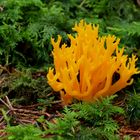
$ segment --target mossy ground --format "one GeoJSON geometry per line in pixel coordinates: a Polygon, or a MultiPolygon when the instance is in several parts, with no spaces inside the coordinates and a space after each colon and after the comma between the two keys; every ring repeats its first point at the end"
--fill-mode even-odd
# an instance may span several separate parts
{"type": "MultiPolygon", "coordinates": [[[[1,84],[0,88],[1,92],[0,105],[1,109],[0,116],[0,133],[1,139],[10,139],[13,135],[13,140],[19,137],[16,133],[20,127],[25,128],[18,133],[24,137],[28,136],[26,140],[30,139],[27,133],[21,132],[31,127],[31,131],[37,131],[38,136],[31,136],[31,140],[32,139],[60,139],[68,139],[70,136],[73,140],[75,137],[81,139],[94,139],[92,138],[101,139],[112,139],[112,135],[115,139],[138,139],[140,134],[140,122],[139,124],[140,117],[139,113],[140,105],[139,101],[140,95],[133,90],[131,90],[133,86],[129,87],[119,92],[117,97],[111,97],[111,99],[105,99],[93,104],[93,110],[90,106],[82,104],[78,101],[75,100],[73,104],[66,107],[71,110],[66,111],[64,106],[62,106],[60,98],[59,93],[55,93],[48,85],[46,79],[46,72],[41,70],[36,72],[31,70],[19,71],[13,68],[11,72],[6,66],[2,71],[1,76],[1,84]],[[111,134],[110,130],[115,129],[110,136],[106,135],[103,133],[107,128],[111,134]],[[89,137],[84,133],[84,129],[89,133],[89,137]],[[77,106],[78,107],[73,109],[73,106],[77,106]],[[99,132],[102,132],[102,137],[101,135],[99,132]],[[127,93],[129,90],[131,93],[127,93]],[[80,106],[82,107],[80,110],[80,106]],[[85,110],[81,111],[85,108],[85,110]]],[[[136,82],[139,82],[138,78],[136,82]]]]}

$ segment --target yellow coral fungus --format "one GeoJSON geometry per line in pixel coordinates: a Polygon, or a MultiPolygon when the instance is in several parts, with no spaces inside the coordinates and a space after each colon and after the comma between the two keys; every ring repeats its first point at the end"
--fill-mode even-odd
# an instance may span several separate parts
{"type": "Polygon", "coordinates": [[[54,58],[54,69],[50,68],[47,77],[49,85],[56,91],[60,91],[62,101],[64,105],[71,103],[73,98],[80,100],[87,101],[93,101],[99,97],[111,95],[124,88],[128,85],[132,84],[133,81],[131,77],[134,74],[140,73],[136,67],[135,68],[135,63],[137,59],[135,55],[132,55],[132,58],[128,58],[128,56],[123,54],[124,48],[119,50],[118,45],[120,40],[115,37],[110,35],[102,37],[98,37],[98,27],[90,24],[86,24],[82,19],[79,24],[76,24],[73,30],[77,32],[76,38],[71,35],[68,35],[71,44],[68,47],[65,43],[60,47],[61,38],[60,35],[55,43],[54,39],[51,40],[54,48],[52,53],[54,58]],[[115,74],[119,75],[115,82],[113,82],[113,78],[115,74]]]}

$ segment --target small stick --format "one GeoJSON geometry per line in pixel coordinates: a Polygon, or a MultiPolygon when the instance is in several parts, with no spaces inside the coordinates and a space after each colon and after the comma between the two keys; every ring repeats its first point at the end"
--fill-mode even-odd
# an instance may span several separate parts
{"type": "Polygon", "coordinates": [[[8,104],[0,98],[0,100],[4,105],[8,107],[8,110],[10,108],[8,104]]]}
{"type": "Polygon", "coordinates": [[[121,132],[125,134],[138,135],[140,135],[140,131],[136,130],[138,131],[131,130],[127,130],[123,129],[119,132],[121,132]]]}
{"type": "Polygon", "coordinates": [[[5,95],[6,99],[7,103],[8,103],[9,107],[10,110],[14,110],[14,109],[11,104],[9,98],[6,96],[5,95]]]}

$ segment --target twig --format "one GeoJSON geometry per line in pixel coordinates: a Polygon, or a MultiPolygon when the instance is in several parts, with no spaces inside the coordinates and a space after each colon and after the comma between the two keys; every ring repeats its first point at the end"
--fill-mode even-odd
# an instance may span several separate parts
{"type": "Polygon", "coordinates": [[[10,73],[7,69],[7,68],[1,65],[0,64],[0,69],[5,70],[10,76],[10,73]]]}
{"type": "Polygon", "coordinates": [[[137,0],[137,3],[139,7],[140,5],[140,0],[137,0]]]}
{"type": "Polygon", "coordinates": [[[4,101],[0,98],[0,100],[4,105],[8,107],[9,110],[9,105],[4,101]]]}
{"type": "Polygon", "coordinates": [[[83,5],[86,1],[87,0],[83,0],[79,6],[80,7],[84,6],[83,5]]]}
{"type": "MultiPolygon", "coordinates": [[[[55,124],[55,119],[53,118],[58,117],[59,117],[62,115],[58,112],[57,112],[54,114],[50,114],[46,112],[42,111],[40,111],[32,110],[39,104],[32,106],[27,106],[30,107],[35,107],[33,108],[27,109],[21,108],[23,107],[19,108],[13,107],[8,97],[9,96],[5,96],[5,102],[4,100],[0,98],[0,100],[8,109],[9,110],[5,113],[6,115],[9,114],[13,119],[13,123],[18,124],[25,124],[29,123],[34,124],[38,122],[37,119],[41,116],[43,115],[45,118],[46,119],[49,121],[53,121],[55,124]]],[[[4,116],[1,116],[0,119],[0,126],[2,126],[2,127],[6,125],[7,124],[4,124],[6,120],[5,121],[4,116]]],[[[61,102],[59,101],[55,101],[57,102],[53,102],[54,104],[59,103],[61,102]]],[[[45,130],[46,129],[48,129],[44,127],[46,126],[43,126],[45,130]]],[[[43,123],[41,124],[43,125],[43,123]]]]}
{"type": "Polygon", "coordinates": [[[8,96],[4,96],[6,97],[7,104],[8,102],[9,108],[10,110],[14,110],[14,109],[11,104],[9,99],[8,96]]]}
{"type": "Polygon", "coordinates": [[[62,102],[61,100],[60,100],[56,101],[52,101],[51,104],[63,103],[62,102]]]}
{"type": "Polygon", "coordinates": [[[22,119],[18,119],[16,120],[22,123],[29,123],[34,124],[36,122],[33,120],[28,120],[24,119],[20,120],[22,119]]]}
{"type": "Polygon", "coordinates": [[[0,138],[1,138],[6,135],[6,132],[2,132],[1,134],[0,132],[0,138]]]}
{"type": "MultiPolygon", "coordinates": [[[[0,119],[0,122],[4,119],[3,115],[0,119]]],[[[10,110],[6,112],[6,116],[10,111],[10,110]]]]}
{"type": "Polygon", "coordinates": [[[16,108],[18,109],[19,107],[21,109],[26,108],[30,108],[37,107],[45,104],[43,103],[37,103],[37,104],[25,106],[20,106],[19,104],[16,108]]]}
{"type": "Polygon", "coordinates": [[[133,131],[135,130],[131,130],[121,129],[120,132],[124,134],[136,135],[140,135],[140,131],[139,130],[133,131]]]}

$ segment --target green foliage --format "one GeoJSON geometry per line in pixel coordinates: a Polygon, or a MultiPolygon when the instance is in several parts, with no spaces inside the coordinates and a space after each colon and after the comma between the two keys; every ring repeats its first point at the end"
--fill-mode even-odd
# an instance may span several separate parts
{"type": "Polygon", "coordinates": [[[74,136],[73,133],[75,132],[75,128],[79,123],[80,122],[76,119],[77,117],[77,113],[69,110],[70,109],[66,108],[64,110],[63,117],[61,118],[56,119],[56,124],[55,124],[48,122],[47,121],[48,127],[47,133],[56,134],[66,136],[74,136]]]}
{"type": "Polygon", "coordinates": [[[140,27],[139,18],[140,18],[139,14],[140,10],[138,6],[131,0],[125,0],[123,1],[119,0],[115,1],[109,0],[47,0],[27,0],[1,0],[0,3],[1,8],[0,15],[0,62],[7,65],[11,64],[14,65],[23,64],[29,66],[49,65],[52,61],[50,54],[52,49],[50,39],[52,36],[55,37],[60,33],[63,37],[64,41],[68,41],[66,35],[68,33],[72,33],[71,29],[75,22],[81,20],[79,19],[84,19],[88,22],[96,24],[100,24],[100,34],[107,34],[109,33],[117,35],[122,39],[122,44],[127,44],[130,48],[135,46],[138,50],[140,33],[139,31],[140,27]]]}
{"type": "Polygon", "coordinates": [[[53,36],[57,36],[57,34],[62,34],[60,35],[66,36],[65,30],[64,32],[66,26],[62,26],[67,23],[67,16],[63,10],[62,7],[54,5],[52,6],[46,5],[41,2],[41,0],[28,0],[30,1],[22,0],[10,0],[4,1],[6,0],[1,0],[0,5],[2,6],[3,10],[1,11],[0,18],[0,53],[1,63],[8,65],[11,64],[17,64],[19,63],[31,65],[40,65],[43,63],[49,63],[51,59],[49,54],[51,49],[50,42],[50,38],[53,36]]]}
{"type": "Polygon", "coordinates": [[[112,97],[103,98],[102,101],[97,101],[97,102],[93,104],[86,103],[74,104],[72,108],[77,111],[78,117],[78,118],[83,120],[85,125],[85,127],[90,126],[92,127],[92,131],[94,131],[95,132],[91,135],[93,136],[97,139],[109,139],[109,140],[113,139],[114,140],[119,138],[117,137],[119,136],[115,135],[118,130],[119,126],[118,125],[112,118],[113,115],[118,114],[122,114],[124,113],[123,109],[117,106],[112,105],[111,100],[114,99],[115,96],[110,96],[112,97]]]}
{"type": "Polygon", "coordinates": [[[118,125],[112,118],[115,114],[123,114],[124,112],[122,108],[115,106],[114,107],[111,103],[111,101],[114,97],[112,96],[107,98],[102,100],[103,101],[98,101],[94,103],[83,103],[75,104],[70,108],[65,108],[63,115],[63,117],[57,119],[56,117],[55,122],[56,123],[53,123],[47,122],[48,126],[47,132],[48,134],[52,134],[54,135],[52,139],[54,139],[60,137],[66,139],[74,139],[74,140],[78,139],[82,140],[87,139],[103,140],[101,139],[108,140],[119,140],[119,137],[117,133],[118,131],[119,126],[118,125]]]}
{"type": "Polygon", "coordinates": [[[130,124],[131,125],[132,125],[134,129],[139,128],[140,126],[140,94],[139,93],[135,93],[128,96],[130,97],[127,98],[126,107],[126,116],[130,124]]]}
{"type": "Polygon", "coordinates": [[[20,72],[18,76],[17,74],[17,78],[13,80],[12,87],[13,91],[14,90],[17,88],[22,88],[23,86],[23,88],[27,87],[25,88],[29,87],[27,88],[34,87],[35,87],[37,83],[37,80],[33,79],[32,76],[31,71],[25,70],[27,71],[22,71],[21,74],[20,72]]]}
{"type": "MultiPolygon", "coordinates": [[[[140,78],[138,78],[136,82],[135,80],[135,87],[137,90],[138,95],[140,92],[140,85],[139,87],[140,83],[140,78]]],[[[140,64],[140,63],[139,62],[139,64],[140,64]]]]}
{"type": "Polygon", "coordinates": [[[19,126],[12,126],[7,128],[6,130],[8,134],[7,139],[10,140],[43,140],[43,138],[41,138],[41,136],[43,133],[39,128],[35,127],[32,125],[24,125],[26,126],[22,125],[17,125],[19,126]]]}
{"type": "Polygon", "coordinates": [[[85,103],[84,102],[79,104],[75,104],[71,107],[75,108],[73,109],[79,111],[77,112],[79,117],[84,119],[87,122],[92,125],[96,125],[95,126],[100,124],[101,120],[104,121],[109,120],[113,114],[117,114],[118,113],[122,114],[123,112],[122,108],[121,108],[117,106],[113,106],[111,102],[111,100],[113,100],[115,96],[109,96],[111,97],[103,98],[102,101],[97,100],[96,103],[93,104],[85,103]],[[94,121],[95,120],[97,121],[94,121]]]}
{"type": "Polygon", "coordinates": [[[14,78],[13,79],[13,80],[10,87],[12,92],[10,94],[9,92],[9,96],[11,94],[12,97],[11,97],[14,101],[15,102],[26,105],[27,104],[32,104],[37,102],[38,92],[38,86],[37,86],[39,82],[39,80],[37,80],[33,79],[31,73],[26,72],[22,72],[22,73],[14,78]],[[14,91],[14,95],[12,94],[14,91]]]}
{"type": "MultiPolygon", "coordinates": [[[[41,75],[41,72],[39,72],[35,71],[33,75],[33,71],[29,69],[23,70],[22,68],[22,71],[18,71],[10,75],[6,75],[8,76],[4,78],[6,79],[4,81],[0,86],[0,90],[1,92],[0,96],[3,97],[6,95],[11,99],[14,104],[19,104],[30,105],[34,103],[38,103],[38,102],[47,106],[51,106],[51,102],[54,100],[54,96],[53,95],[49,96],[50,92],[52,92],[52,90],[49,86],[46,80],[46,74],[44,71],[44,75],[41,75]],[[39,74],[40,76],[37,75],[39,74]]],[[[2,77],[4,74],[0,76],[2,77]]]]}
{"type": "Polygon", "coordinates": [[[127,34],[129,36],[134,36],[135,35],[140,36],[140,27],[139,29],[140,25],[140,22],[132,21],[134,22],[128,23],[129,22],[124,22],[121,24],[116,24],[115,27],[109,28],[108,26],[108,29],[111,29],[118,33],[119,33],[119,35],[127,34]]]}

